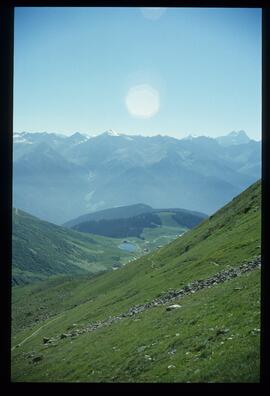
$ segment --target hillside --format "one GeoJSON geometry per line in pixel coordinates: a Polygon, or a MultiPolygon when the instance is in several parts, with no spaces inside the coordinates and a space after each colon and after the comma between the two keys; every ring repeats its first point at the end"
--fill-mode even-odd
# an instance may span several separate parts
{"type": "Polygon", "coordinates": [[[88,235],[64,228],[41,220],[18,209],[13,209],[12,258],[13,267],[12,272],[12,281],[13,285],[32,282],[38,280],[45,280],[48,276],[63,275],[75,275],[98,272],[111,269],[113,265],[125,263],[131,256],[128,252],[123,251],[118,248],[119,241],[92,235],[88,235]]]}
{"type": "Polygon", "coordinates": [[[116,134],[108,131],[96,136],[89,136],[76,133],[70,137],[51,133],[14,133],[13,194],[14,206],[52,223],[61,224],[84,214],[103,210],[114,207],[134,205],[141,202],[154,208],[182,208],[211,214],[250,185],[261,177],[261,143],[250,139],[244,132],[234,132],[222,138],[216,139],[204,136],[179,139],[168,136],[148,136],[116,134]]]}
{"type": "Polygon", "coordinates": [[[183,230],[190,229],[194,227],[207,217],[206,215],[182,210],[179,209],[173,210],[174,209],[154,210],[148,213],[143,213],[139,215],[131,217],[108,220],[102,219],[98,221],[86,221],[72,226],[72,229],[82,232],[89,233],[111,237],[118,238],[136,237],[137,238],[145,238],[145,231],[151,229],[152,229],[152,236],[162,234],[166,235],[167,230],[165,228],[167,225],[172,231],[175,227],[180,232],[183,230]]]}
{"type": "MultiPolygon", "coordinates": [[[[43,280],[52,276],[77,275],[97,272],[119,268],[129,262],[168,243],[190,228],[183,219],[182,224],[173,219],[177,212],[162,212],[160,217],[150,214],[142,215],[129,219],[103,220],[93,223],[101,229],[93,228],[85,233],[79,231],[85,231],[83,227],[74,226],[77,229],[69,229],[46,222],[18,209],[13,209],[13,261],[12,284],[17,285],[43,280]],[[158,223],[159,227],[154,227],[152,223],[153,218],[158,223]],[[123,237],[129,237],[127,242],[123,237]]],[[[197,215],[188,218],[192,227],[192,220],[203,219],[197,215]]]]}
{"type": "Polygon", "coordinates": [[[141,214],[146,213],[152,212],[153,208],[148,205],[140,204],[135,204],[133,205],[123,206],[119,207],[111,208],[83,215],[69,221],[63,224],[63,226],[70,228],[74,227],[75,225],[90,221],[111,220],[127,218],[133,217],[141,214]]]}
{"type": "Polygon", "coordinates": [[[149,228],[153,229],[164,226],[174,227],[178,228],[181,227],[189,229],[194,227],[207,217],[205,214],[181,209],[154,209],[146,205],[140,204],[109,209],[91,214],[83,215],[64,224],[66,226],[78,231],[83,232],[112,237],[126,238],[127,237],[134,237],[141,238],[145,228],[149,228]]]}
{"type": "Polygon", "coordinates": [[[116,271],[88,278],[53,280],[39,284],[13,289],[12,381],[98,382],[258,382],[260,365],[260,272],[259,268],[261,217],[261,183],[257,182],[208,219],[170,244],[116,271]],[[181,306],[168,311],[173,300],[181,306]]]}

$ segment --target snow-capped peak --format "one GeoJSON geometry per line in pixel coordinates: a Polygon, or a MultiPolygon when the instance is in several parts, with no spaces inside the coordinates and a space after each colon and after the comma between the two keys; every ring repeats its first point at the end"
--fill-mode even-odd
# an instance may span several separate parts
{"type": "Polygon", "coordinates": [[[120,134],[115,131],[111,129],[108,130],[104,132],[104,133],[110,136],[120,136],[120,134]]]}
{"type": "Polygon", "coordinates": [[[228,135],[217,137],[216,139],[220,145],[227,146],[236,145],[249,143],[250,139],[246,133],[245,131],[241,130],[239,131],[233,131],[228,134],[228,135]]]}
{"type": "Polygon", "coordinates": [[[72,141],[82,142],[86,141],[90,139],[90,136],[89,136],[85,134],[83,134],[79,132],[76,132],[70,136],[69,135],[69,139],[74,140],[72,141]]]}
{"type": "Polygon", "coordinates": [[[247,137],[248,139],[248,136],[244,130],[239,130],[241,131],[233,131],[227,135],[229,136],[240,137],[240,136],[243,137],[247,137]]]}
{"type": "Polygon", "coordinates": [[[19,143],[32,144],[32,142],[28,140],[27,141],[26,134],[27,136],[27,132],[22,132],[20,133],[14,133],[13,136],[13,142],[15,143],[19,143]]]}
{"type": "Polygon", "coordinates": [[[195,134],[190,134],[184,138],[182,139],[187,140],[191,140],[195,138],[198,138],[199,136],[195,134]]]}

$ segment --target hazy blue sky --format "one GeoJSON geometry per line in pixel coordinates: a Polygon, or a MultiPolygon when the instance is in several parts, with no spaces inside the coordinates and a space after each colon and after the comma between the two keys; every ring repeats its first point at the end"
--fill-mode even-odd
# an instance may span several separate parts
{"type": "Polygon", "coordinates": [[[15,42],[14,131],[44,131],[70,134],[76,131],[95,135],[111,128],[121,133],[150,135],[165,134],[181,138],[189,134],[219,136],[234,130],[245,130],[249,136],[257,139],[261,139],[261,9],[237,9],[169,8],[162,10],[149,10],[138,8],[15,8],[15,42]]]}

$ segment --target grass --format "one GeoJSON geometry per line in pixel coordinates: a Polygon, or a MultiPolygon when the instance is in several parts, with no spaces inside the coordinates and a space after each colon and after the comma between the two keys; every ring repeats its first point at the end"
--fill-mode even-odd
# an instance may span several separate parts
{"type": "Polygon", "coordinates": [[[12,353],[12,381],[47,381],[149,382],[259,382],[259,331],[260,315],[260,271],[257,270],[210,289],[206,289],[180,300],[183,308],[167,313],[163,306],[147,311],[135,317],[140,320],[127,319],[72,340],[64,340],[56,346],[45,349],[41,337],[59,335],[75,324],[79,327],[124,312],[131,306],[149,301],[170,289],[178,289],[192,281],[207,278],[229,267],[236,266],[260,253],[260,209],[261,185],[257,182],[210,218],[168,245],[127,265],[119,270],[98,275],[54,279],[34,285],[13,289],[13,329],[12,342],[14,346],[41,326],[47,324],[39,333],[12,353]],[[44,354],[43,360],[36,364],[29,363],[22,353],[33,351],[44,354]],[[147,346],[143,353],[136,352],[141,346],[147,346]],[[223,329],[230,329],[224,336],[218,332],[223,329]],[[49,321],[60,316],[53,323],[49,321]],[[168,369],[169,364],[175,366],[168,369]],[[241,289],[235,290],[238,285],[241,289]]]}
{"type": "MultiPolygon", "coordinates": [[[[260,272],[257,270],[244,276],[213,288],[204,290],[181,300],[182,309],[167,312],[164,307],[159,307],[140,314],[135,319],[126,319],[111,326],[73,339],[62,340],[58,345],[46,348],[41,341],[43,336],[49,336],[65,329],[65,325],[57,326],[55,322],[22,347],[13,357],[12,381],[42,381],[59,382],[64,381],[99,382],[259,382],[259,354],[260,332],[256,329],[260,328],[260,272]],[[37,364],[30,363],[24,354],[30,351],[43,355],[43,360],[37,364]],[[235,290],[241,286],[242,290],[235,290]]],[[[71,322],[78,318],[70,316],[71,322]]]]}

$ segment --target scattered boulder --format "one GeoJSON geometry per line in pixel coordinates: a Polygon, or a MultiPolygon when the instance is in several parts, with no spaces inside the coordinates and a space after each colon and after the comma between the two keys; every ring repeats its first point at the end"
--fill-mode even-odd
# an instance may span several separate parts
{"type": "Polygon", "coordinates": [[[256,336],[260,334],[260,329],[259,328],[255,328],[251,331],[251,335],[252,335],[256,336]]]}
{"type": "Polygon", "coordinates": [[[177,304],[172,304],[174,305],[171,305],[167,307],[166,308],[167,311],[170,311],[176,309],[181,308],[181,306],[177,304]]]}
{"type": "Polygon", "coordinates": [[[217,337],[219,335],[223,335],[229,332],[229,329],[225,328],[226,329],[218,329],[216,332],[217,337]]]}
{"type": "Polygon", "coordinates": [[[152,360],[152,357],[149,355],[145,355],[145,357],[144,355],[145,359],[150,360],[152,360]]]}
{"type": "Polygon", "coordinates": [[[46,337],[43,337],[43,343],[46,344],[50,341],[50,338],[46,337]]]}
{"type": "Polygon", "coordinates": [[[140,346],[137,350],[137,352],[142,352],[148,347],[144,345],[142,346],[140,346]]]}
{"type": "Polygon", "coordinates": [[[61,340],[62,339],[66,338],[70,336],[70,334],[64,333],[63,332],[60,336],[61,340]]]}
{"type": "Polygon", "coordinates": [[[38,363],[39,362],[43,359],[43,355],[37,355],[33,357],[32,362],[33,363],[38,363]]]}

